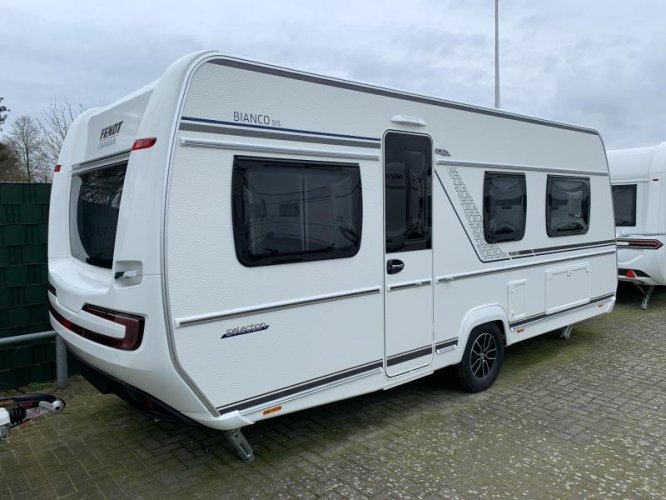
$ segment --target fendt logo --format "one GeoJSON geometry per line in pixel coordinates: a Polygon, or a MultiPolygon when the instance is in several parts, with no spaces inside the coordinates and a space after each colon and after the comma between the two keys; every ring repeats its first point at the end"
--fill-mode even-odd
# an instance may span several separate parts
{"type": "Polygon", "coordinates": [[[99,142],[98,150],[116,143],[116,137],[119,133],[123,122],[122,120],[118,122],[104,128],[101,131],[99,139],[100,143],[99,142]]]}

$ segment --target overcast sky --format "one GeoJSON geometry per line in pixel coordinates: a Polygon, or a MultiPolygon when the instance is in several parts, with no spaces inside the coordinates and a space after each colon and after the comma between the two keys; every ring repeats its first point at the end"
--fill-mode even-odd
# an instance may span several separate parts
{"type": "MultiPolygon", "coordinates": [[[[190,0],[149,2],[117,0],[112,2],[32,0],[5,2],[0,9],[3,30],[0,48],[0,94],[11,111],[3,131],[8,132],[14,119],[23,114],[38,116],[51,100],[81,102],[86,108],[107,104],[159,77],[170,63],[190,51],[214,48],[229,54],[313,72],[396,88],[486,107],[494,107],[494,0],[347,1],[260,1],[190,0]]],[[[500,0],[501,104],[508,111],[593,127],[601,132],[609,149],[647,145],[666,141],[666,0],[500,0]]]]}

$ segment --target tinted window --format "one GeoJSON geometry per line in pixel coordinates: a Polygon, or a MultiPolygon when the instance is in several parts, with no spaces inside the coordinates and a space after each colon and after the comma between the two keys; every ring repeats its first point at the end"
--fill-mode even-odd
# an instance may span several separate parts
{"type": "Polygon", "coordinates": [[[70,238],[73,256],[89,264],[110,269],[112,267],[118,217],[126,171],[127,163],[122,163],[74,176],[72,193],[76,220],[72,220],[70,238]]]}
{"type": "Polygon", "coordinates": [[[258,266],[290,262],[298,262],[349,257],[355,255],[360,247],[362,223],[362,201],[359,165],[277,160],[262,158],[235,157],[232,184],[233,196],[233,221],[236,253],[239,260],[244,266],[258,266]]]}
{"type": "Polygon", "coordinates": [[[431,248],[431,197],[432,151],[431,139],[426,136],[392,133],[388,133],[385,138],[385,191],[386,249],[388,253],[400,251],[427,249],[431,248]]]}
{"type": "Polygon", "coordinates": [[[589,227],[590,201],[590,183],[589,178],[585,177],[548,176],[547,187],[546,214],[547,234],[552,237],[586,233],[589,227]]]}
{"type": "Polygon", "coordinates": [[[484,181],[484,232],[486,241],[490,243],[498,242],[517,241],[524,237],[525,229],[527,204],[526,185],[525,175],[521,174],[486,173],[484,181]]]}
{"type": "Polygon", "coordinates": [[[633,184],[634,185],[620,185],[612,186],[613,202],[616,226],[636,226],[636,199],[637,185],[633,184]]]}

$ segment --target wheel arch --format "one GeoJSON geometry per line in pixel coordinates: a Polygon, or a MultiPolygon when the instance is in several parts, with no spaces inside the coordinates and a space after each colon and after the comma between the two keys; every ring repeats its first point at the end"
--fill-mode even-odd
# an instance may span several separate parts
{"type": "Polygon", "coordinates": [[[460,333],[458,345],[462,352],[466,347],[470,334],[474,328],[489,323],[498,325],[505,347],[507,344],[507,334],[509,327],[506,312],[502,306],[497,304],[478,307],[469,311],[463,320],[460,333]]]}

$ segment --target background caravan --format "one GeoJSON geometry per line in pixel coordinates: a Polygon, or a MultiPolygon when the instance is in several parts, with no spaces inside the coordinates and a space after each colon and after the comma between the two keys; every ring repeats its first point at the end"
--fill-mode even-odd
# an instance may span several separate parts
{"type": "Polygon", "coordinates": [[[649,299],[655,285],[666,285],[666,249],[664,245],[666,238],[666,188],[664,174],[666,170],[666,142],[656,146],[609,151],[608,158],[611,175],[618,249],[618,279],[634,283],[643,293],[642,309],[647,309],[649,299]]]}
{"type": "Polygon", "coordinates": [[[226,431],[237,452],[248,461],[253,454],[238,429],[263,419],[408,382],[454,364],[463,387],[476,392],[491,386],[500,369],[504,346],[613,310],[617,277],[614,229],[607,163],[601,137],[592,130],[230,58],[212,51],[180,58],[157,81],[106,107],[87,111],[72,125],[62,150],[50,206],[49,267],[52,324],[83,363],[85,376],[101,391],[115,393],[157,418],[176,417],[226,431]]]}

